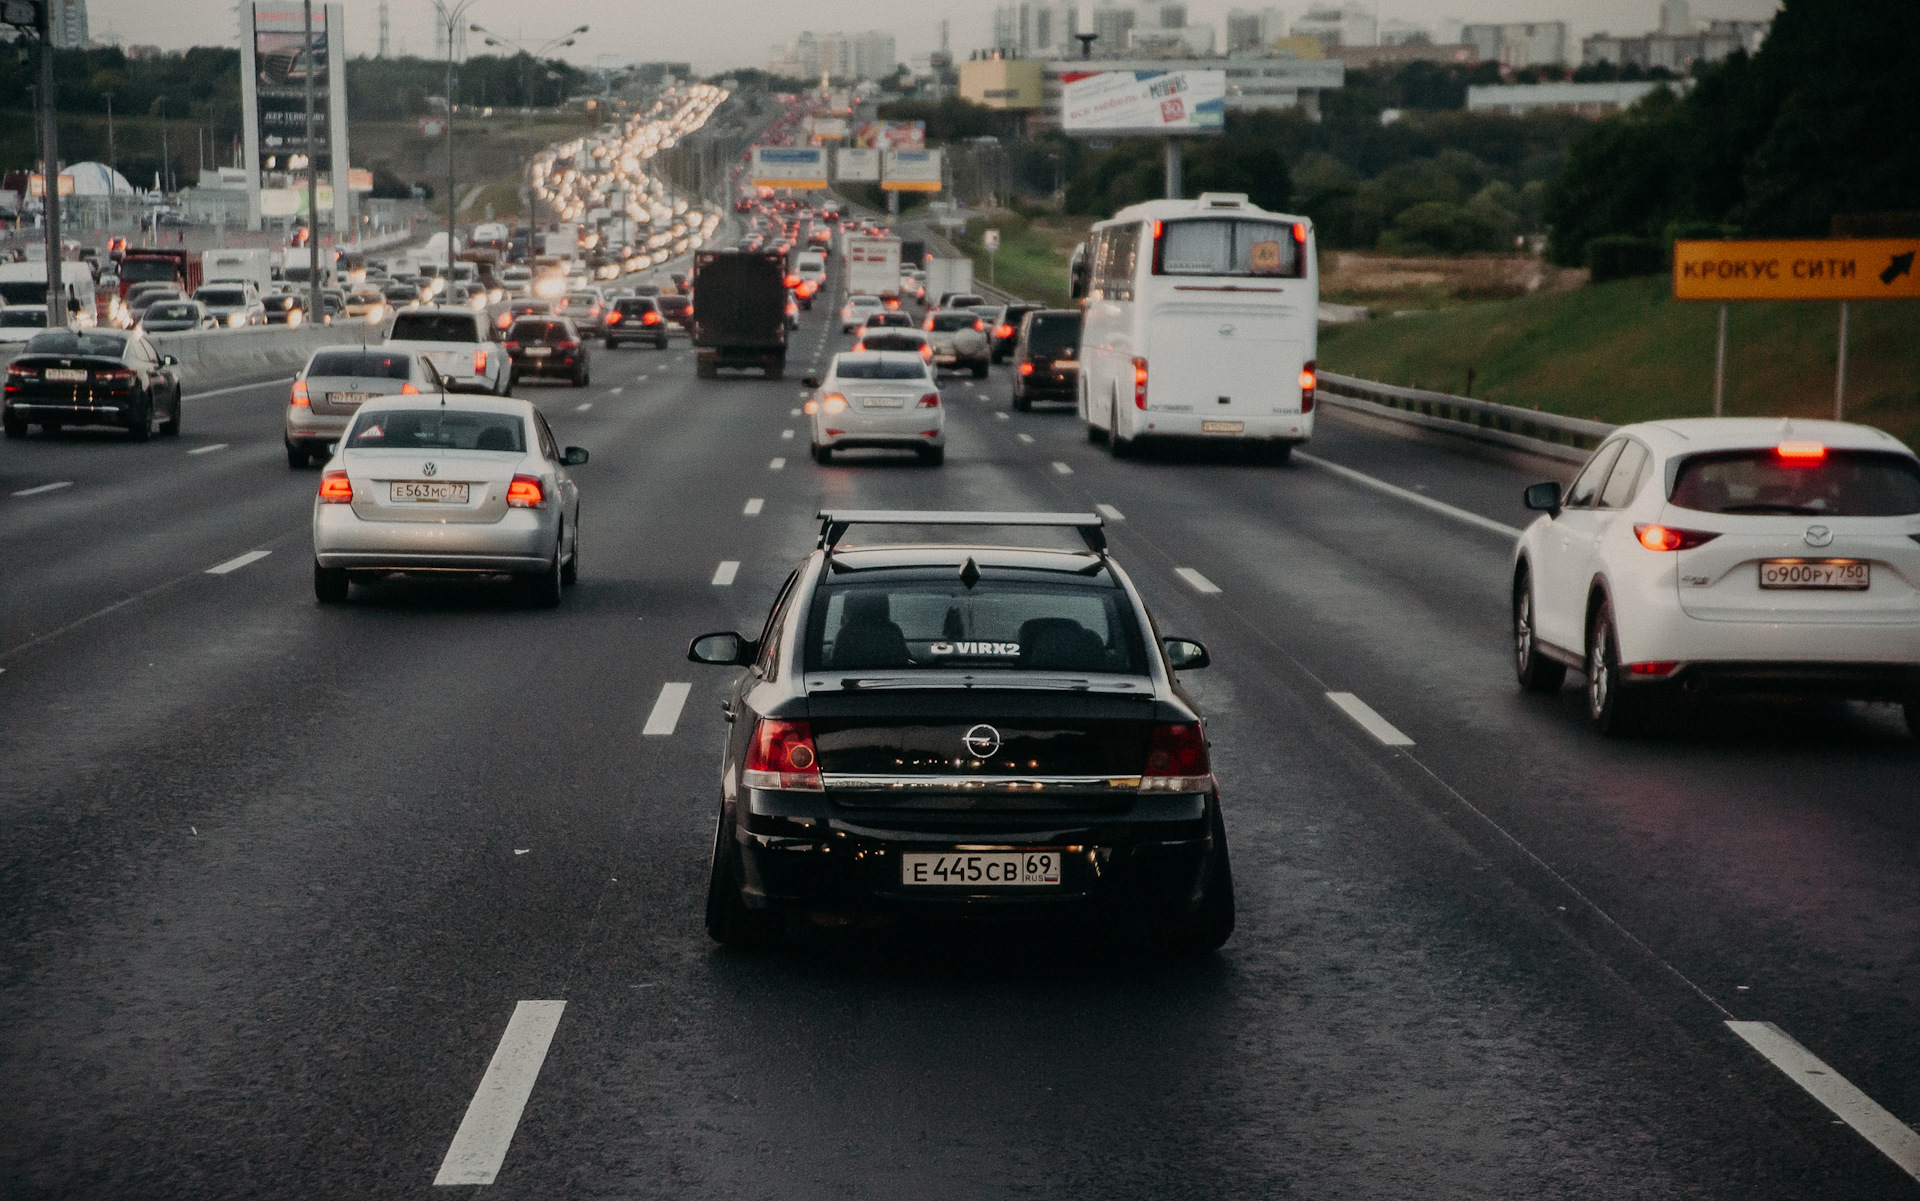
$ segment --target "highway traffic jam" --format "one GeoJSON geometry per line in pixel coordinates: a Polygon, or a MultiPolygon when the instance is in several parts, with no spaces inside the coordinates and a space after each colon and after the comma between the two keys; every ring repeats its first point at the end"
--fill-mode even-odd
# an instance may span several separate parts
{"type": "Polygon", "coordinates": [[[1068,308],[991,289],[932,231],[829,194],[754,188],[736,168],[712,197],[680,195],[648,169],[728,98],[704,84],[534,162],[541,225],[469,227],[458,240],[338,258],[317,320],[297,270],[308,253],[111,250],[73,275],[80,318],[12,345],[4,393],[6,854],[8,1195],[418,1195],[436,1186],[491,1186],[514,1196],[858,1196],[1901,1197],[1920,1171],[1912,931],[1920,926],[1915,734],[1920,732],[1920,460],[1885,432],[1841,422],[1693,418],[1618,427],[1578,462],[1455,438],[1343,403],[1320,384],[1313,225],[1224,192],[1122,208],[1075,255],[1068,308]],[[177,347],[303,321],[331,332],[276,376],[177,347]]]}

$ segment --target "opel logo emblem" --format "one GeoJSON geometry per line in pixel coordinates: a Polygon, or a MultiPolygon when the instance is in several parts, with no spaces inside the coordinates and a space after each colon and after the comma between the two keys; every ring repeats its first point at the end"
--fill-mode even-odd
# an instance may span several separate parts
{"type": "Polygon", "coordinates": [[[1814,547],[1823,547],[1829,545],[1832,540],[1832,532],[1828,527],[1821,525],[1809,526],[1804,535],[1804,540],[1807,545],[1814,547]]]}
{"type": "Polygon", "coordinates": [[[437,473],[437,466],[433,461],[428,461],[423,466],[423,475],[432,476],[437,473]]]}
{"type": "Polygon", "coordinates": [[[984,759],[996,753],[1002,745],[1001,736],[995,728],[986,724],[979,724],[968,730],[963,739],[963,745],[974,757],[984,759]]]}

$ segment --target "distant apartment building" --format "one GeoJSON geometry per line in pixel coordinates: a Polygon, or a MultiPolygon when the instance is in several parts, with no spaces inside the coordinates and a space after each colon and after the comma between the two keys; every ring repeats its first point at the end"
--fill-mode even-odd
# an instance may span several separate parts
{"type": "Polygon", "coordinates": [[[894,33],[882,30],[872,30],[851,36],[851,76],[858,80],[880,80],[896,74],[899,64],[894,33]]]}
{"type": "Polygon", "coordinates": [[[1278,39],[1287,35],[1283,13],[1278,7],[1265,7],[1258,9],[1232,9],[1226,18],[1225,49],[1227,53],[1271,50],[1278,39]]]}
{"type": "Polygon", "coordinates": [[[1065,54],[1074,47],[1073,36],[1079,25],[1079,5],[1075,3],[1024,2],[996,6],[993,16],[993,49],[1001,52],[1004,57],[1031,58],[1065,54]]]}
{"type": "Polygon", "coordinates": [[[1562,21],[1540,22],[1469,23],[1462,26],[1459,41],[1476,46],[1480,61],[1496,61],[1509,68],[1515,68],[1568,63],[1568,25],[1562,21]]]}
{"type": "Polygon", "coordinates": [[[1328,50],[1342,46],[1370,46],[1378,43],[1378,25],[1373,13],[1355,2],[1342,5],[1321,4],[1310,7],[1304,15],[1292,24],[1290,32],[1296,36],[1313,36],[1328,50]]]}
{"type": "Polygon", "coordinates": [[[1469,67],[1481,62],[1479,48],[1471,44],[1395,43],[1376,46],[1341,46],[1326,50],[1326,56],[1339,59],[1351,70],[1383,66],[1399,66],[1415,62],[1424,62],[1469,67]]]}
{"type": "Polygon", "coordinates": [[[1686,0],[1666,0],[1661,9],[1659,29],[1639,36],[1617,36],[1603,32],[1583,38],[1581,60],[1583,67],[1605,63],[1622,67],[1631,66],[1643,69],[1661,68],[1684,76],[1695,62],[1716,62],[1738,51],[1756,53],[1770,28],[1771,21],[1713,19],[1701,30],[1692,22],[1686,0]]]}
{"type": "Polygon", "coordinates": [[[891,75],[899,68],[894,35],[889,31],[873,30],[851,35],[839,32],[816,34],[810,31],[802,32],[788,46],[773,48],[768,68],[770,74],[813,81],[823,76],[840,80],[878,80],[891,75]]]}
{"type": "Polygon", "coordinates": [[[1096,34],[1096,40],[1093,45],[1093,54],[1107,57],[1119,57],[1125,54],[1138,14],[1134,8],[1108,4],[1092,9],[1090,33],[1096,34]]]}

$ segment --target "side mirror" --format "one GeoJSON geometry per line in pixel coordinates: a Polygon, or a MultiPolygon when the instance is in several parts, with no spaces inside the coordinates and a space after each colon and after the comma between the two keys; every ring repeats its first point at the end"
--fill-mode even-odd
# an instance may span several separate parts
{"type": "Polygon", "coordinates": [[[170,354],[161,355],[160,361],[162,366],[167,367],[177,366],[179,362],[178,358],[170,354]]]}
{"type": "Polygon", "coordinates": [[[1169,638],[1162,641],[1169,664],[1174,671],[1202,669],[1208,667],[1211,661],[1208,651],[1203,644],[1192,640],[1176,638],[1169,638]]]}
{"type": "Polygon", "coordinates": [[[1562,496],[1561,485],[1557,482],[1550,481],[1527,486],[1524,491],[1523,496],[1525,507],[1531,510],[1548,512],[1552,516],[1557,516],[1562,508],[1562,496]]]}
{"type": "Polygon", "coordinates": [[[817,388],[821,386],[821,377],[817,376],[808,376],[803,378],[802,382],[804,386],[811,388],[817,388]]]}
{"type": "Polygon", "coordinates": [[[720,632],[699,636],[690,643],[687,656],[690,661],[703,664],[727,666],[746,666],[753,662],[758,649],[753,642],[734,632],[720,632]]]}
{"type": "Polygon", "coordinates": [[[577,466],[587,463],[589,459],[589,453],[586,449],[575,446],[565,448],[561,461],[564,466],[577,466]]]}

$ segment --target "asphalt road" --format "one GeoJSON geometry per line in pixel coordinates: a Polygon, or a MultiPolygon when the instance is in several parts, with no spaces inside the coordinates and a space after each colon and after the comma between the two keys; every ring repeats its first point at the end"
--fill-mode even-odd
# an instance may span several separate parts
{"type": "Polygon", "coordinates": [[[1498,523],[1523,524],[1519,487],[1547,471],[1326,415],[1306,460],[1279,467],[1200,453],[1114,462],[1065,410],[1013,414],[1004,379],[948,382],[949,454],[941,469],[874,454],[812,464],[794,378],[843,342],[821,304],[804,322],[787,382],[695,379],[688,349],[595,351],[591,389],[526,384],[564,442],[584,446],[581,580],[558,611],[523,610],[502,590],[392,581],[325,610],[312,601],[307,519],[318,472],[289,472],[279,446],[283,383],[190,400],[184,437],[140,446],[85,432],[0,445],[0,948],[0,1197],[430,1196],[472,1105],[531,1080],[524,1112],[473,1137],[508,1147],[489,1192],[500,1197],[1884,1198],[1920,1195],[1909,1175],[1733,1033],[1727,1021],[1771,1022],[1904,1123],[1920,1119],[1916,748],[1887,707],[1758,705],[1707,711],[1640,741],[1605,741],[1587,728],[1574,685],[1556,699],[1520,694],[1509,670],[1505,607],[1510,538],[1323,466],[1329,462],[1498,523]],[[812,544],[820,506],[1078,509],[1111,506],[1112,543],[1169,634],[1205,640],[1215,664],[1189,682],[1209,714],[1238,886],[1240,929],[1221,954],[1199,962],[1156,960],[1117,935],[807,928],[764,956],[718,951],[700,929],[717,785],[724,673],[684,661],[691,634],[757,627],[788,569],[812,544]],[[1389,746],[1328,697],[1349,692],[1410,743],[1389,746]],[[673,721],[656,704],[672,683],[692,686],[673,721]]]}

